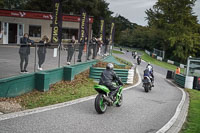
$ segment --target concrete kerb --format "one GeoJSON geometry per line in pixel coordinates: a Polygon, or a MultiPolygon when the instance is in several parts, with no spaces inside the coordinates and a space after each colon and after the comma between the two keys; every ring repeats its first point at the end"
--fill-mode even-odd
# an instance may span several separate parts
{"type": "Polygon", "coordinates": [[[172,82],[166,79],[166,81],[172,84],[177,88],[180,90],[181,90],[182,94],[182,98],[179,104],[176,109],[176,111],[174,115],[161,129],[156,132],[157,133],[164,133],[168,131],[175,123],[179,116],[184,105],[186,99],[186,95],[185,91],[177,86],[172,82]]]}
{"type": "MultiPolygon", "coordinates": [[[[160,129],[155,133],[165,133],[174,125],[178,118],[184,105],[186,98],[187,95],[186,94],[184,90],[179,87],[169,80],[166,79],[166,81],[172,84],[173,85],[182,92],[182,98],[178,106],[177,105],[176,111],[172,118],[160,129]]],[[[184,117],[184,122],[185,120],[187,115],[184,115],[185,119],[184,117]]],[[[182,123],[181,127],[179,126],[180,129],[182,127],[183,123],[182,123]]],[[[147,62],[143,60],[141,60],[144,62],[147,62]]],[[[171,132],[173,132],[172,130],[171,132]]]]}
{"type": "MultiPolygon", "coordinates": [[[[50,105],[45,107],[41,107],[33,109],[30,109],[23,111],[7,114],[0,115],[0,121],[1,121],[14,118],[25,116],[38,113],[47,111],[52,110],[59,108],[70,106],[72,105],[81,103],[87,101],[94,99],[95,99],[96,95],[92,95],[92,96],[82,98],[66,102],[53,105],[50,105]]],[[[138,73],[139,78],[138,82],[134,85],[123,89],[124,91],[132,88],[138,86],[141,82],[141,78],[137,69],[136,68],[137,75],[138,73]]]]}

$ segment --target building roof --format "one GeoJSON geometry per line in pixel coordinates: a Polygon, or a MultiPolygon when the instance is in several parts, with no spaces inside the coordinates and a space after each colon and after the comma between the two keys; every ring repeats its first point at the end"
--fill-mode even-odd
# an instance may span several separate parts
{"type": "MultiPolygon", "coordinates": [[[[52,14],[53,13],[47,12],[32,11],[22,10],[12,10],[4,9],[0,9],[0,16],[14,17],[25,18],[40,19],[47,20],[51,20],[53,19],[52,14]]],[[[74,15],[69,15],[63,14],[62,20],[65,21],[76,22],[80,22],[80,16],[74,15]]],[[[93,17],[90,17],[89,19],[90,23],[93,23],[93,17]]]]}

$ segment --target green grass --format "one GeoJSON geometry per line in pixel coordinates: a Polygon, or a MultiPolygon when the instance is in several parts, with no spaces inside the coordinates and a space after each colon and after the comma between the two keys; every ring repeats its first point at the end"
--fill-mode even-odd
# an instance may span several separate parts
{"type": "Polygon", "coordinates": [[[188,114],[187,120],[184,125],[182,129],[181,133],[199,133],[200,131],[200,91],[188,89],[187,92],[189,93],[190,97],[189,113],[188,114]]]}
{"type": "Polygon", "coordinates": [[[112,53],[117,54],[125,54],[123,52],[115,50],[112,50],[112,53]]]}
{"type": "MultiPolygon", "coordinates": [[[[152,64],[154,64],[167,69],[170,70],[175,71],[177,67],[177,66],[164,62],[158,60],[153,58],[147,54],[143,51],[140,51],[136,50],[141,53],[142,53],[142,56],[141,57],[144,61],[149,62],[152,64]]],[[[184,73],[184,69],[181,69],[181,73],[184,73]]]]}
{"type": "Polygon", "coordinates": [[[23,107],[27,109],[33,109],[31,108],[41,107],[54,104],[60,103],[76,99],[84,97],[89,96],[96,94],[96,92],[93,87],[96,83],[91,79],[87,78],[89,76],[85,76],[79,75],[79,77],[73,81],[69,82],[70,81],[62,81],[57,83],[52,86],[51,85],[51,90],[47,92],[41,92],[35,91],[28,94],[26,94],[22,96],[20,96],[21,102],[20,102],[23,107]]]}
{"type": "Polygon", "coordinates": [[[132,66],[132,63],[125,60],[121,58],[114,56],[116,59],[118,61],[123,64],[127,65],[128,66],[132,66]]]}

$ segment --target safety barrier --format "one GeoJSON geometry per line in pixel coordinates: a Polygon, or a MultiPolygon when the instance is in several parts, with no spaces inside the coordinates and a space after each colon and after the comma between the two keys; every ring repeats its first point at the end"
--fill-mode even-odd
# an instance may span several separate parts
{"type": "MultiPolygon", "coordinates": [[[[40,91],[48,91],[51,84],[53,84],[62,80],[65,80],[70,81],[74,79],[75,75],[76,75],[86,70],[99,61],[97,60],[93,60],[87,62],[75,64],[74,65],[66,66],[50,70],[42,71],[34,73],[26,74],[25,74],[18,76],[8,78],[0,79],[0,97],[14,97],[22,95],[22,94],[30,92],[36,89],[40,91]]],[[[115,58],[111,56],[108,56],[104,58],[103,61],[105,60],[109,62],[118,63],[120,66],[120,63],[113,59],[115,58]]],[[[124,73],[120,75],[123,77],[125,77],[123,75],[124,73]]],[[[126,78],[128,74],[128,69],[127,71],[126,78]]],[[[125,81],[127,81],[127,79],[122,79],[125,81]]]]}
{"type": "Polygon", "coordinates": [[[181,74],[176,74],[174,79],[175,81],[175,83],[184,88],[185,86],[185,76],[181,74]]]}
{"type": "MultiPolygon", "coordinates": [[[[123,83],[131,83],[129,84],[133,83],[134,71],[133,69],[127,70],[129,69],[114,69],[114,70],[116,73],[121,79],[123,83]]],[[[98,81],[99,81],[101,74],[105,69],[105,68],[94,67],[90,67],[90,73],[89,77],[98,81]]]]}
{"type": "Polygon", "coordinates": [[[48,91],[50,85],[60,81],[63,80],[73,80],[75,75],[76,75],[92,66],[92,65],[97,63],[97,60],[93,60],[88,62],[76,64],[75,65],[67,66],[55,69],[44,71],[28,74],[26,74],[9,78],[0,79],[0,97],[15,97],[32,91],[35,89],[39,90],[40,91],[48,91]]]}
{"type": "Polygon", "coordinates": [[[145,54],[146,53],[150,56],[160,61],[162,61],[166,62],[170,64],[172,64],[181,68],[185,68],[185,65],[171,60],[164,59],[161,57],[160,57],[153,53],[147,50],[145,50],[145,54]]]}

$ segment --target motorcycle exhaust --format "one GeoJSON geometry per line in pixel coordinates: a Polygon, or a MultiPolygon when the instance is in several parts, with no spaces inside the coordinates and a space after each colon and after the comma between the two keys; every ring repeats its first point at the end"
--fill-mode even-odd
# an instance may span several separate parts
{"type": "Polygon", "coordinates": [[[103,94],[103,98],[110,104],[114,103],[113,102],[111,99],[104,95],[103,94]]]}

